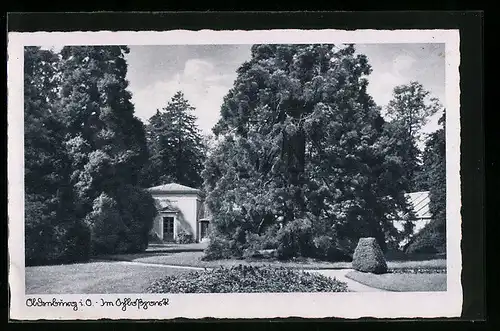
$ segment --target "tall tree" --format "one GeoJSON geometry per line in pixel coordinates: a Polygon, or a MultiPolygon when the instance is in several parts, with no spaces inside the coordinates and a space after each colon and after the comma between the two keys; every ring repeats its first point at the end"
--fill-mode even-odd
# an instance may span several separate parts
{"type": "Polygon", "coordinates": [[[166,107],[161,112],[158,110],[150,119],[146,129],[150,156],[149,166],[144,174],[143,185],[147,186],[158,185],[170,182],[174,182],[193,187],[201,187],[202,183],[201,173],[205,159],[206,148],[201,134],[196,124],[196,118],[192,113],[194,109],[185,98],[182,92],[178,91],[172,98],[166,107]]]}
{"type": "Polygon", "coordinates": [[[139,173],[147,159],[147,149],[144,128],[141,121],[134,116],[134,110],[126,78],[127,67],[125,56],[130,50],[124,46],[69,46],[62,49],[62,83],[60,109],[69,132],[66,145],[72,159],[72,183],[75,188],[78,203],[76,217],[86,220],[92,235],[92,246],[94,253],[141,250],[147,246],[147,236],[152,224],[155,212],[153,199],[137,187],[139,173]],[[102,236],[108,236],[107,227],[99,225],[108,218],[104,217],[99,213],[113,215],[109,220],[114,222],[113,233],[118,239],[113,247],[100,245],[102,236]]]}
{"type": "Polygon", "coordinates": [[[426,144],[426,148],[424,152],[424,169],[427,175],[427,181],[430,188],[430,211],[435,218],[444,221],[446,218],[446,141],[445,132],[446,128],[445,119],[445,114],[443,114],[438,123],[443,126],[432,134],[426,144]]]}
{"type": "Polygon", "coordinates": [[[391,139],[384,136],[380,111],[366,91],[368,83],[365,77],[371,70],[365,55],[356,55],[354,46],[338,47],[331,45],[253,45],[252,58],[238,69],[238,75],[221,108],[221,119],[213,130],[221,141],[209,157],[204,174],[208,203],[214,218],[213,238],[208,250],[241,253],[252,244],[252,239],[270,229],[277,229],[278,247],[283,256],[311,254],[319,237],[326,236],[335,248],[351,254],[358,237],[374,236],[384,248],[386,237],[395,232],[387,218],[397,207],[406,208],[398,176],[401,171],[400,159],[391,156],[391,139]]]}
{"type": "Polygon", "coordinates": [[[403,160],[406,171],[405,177],[408,181],[409,190],[413,191],[423,189],[429,189],[417,179],[422,170],[421,163],[421,152],[417,146],[421,141],[421,130],[431,116],[443,108],[437,98],[430,97],[430,92],[425,89],[422,84],[413,81],[405,85],[396,86],[393,91],[393,98],[389,103],[386,109],[387,116],[390,120],[387,129],[399,140],[400,149],[399,153],[403,160]]]}
{"type": "Polygon", "coordinates": [[[70,183],[71,163],[63,143],[66,131],[65,127],[58,116],[58,110],[55,106],[59,96],[59,56],[48,50],[43,50],[38,47],[25,47],[24,54],[24,103],[25,121],[24,125],[25,163],[25,249],[27,264],[40,264],[73,260],[81,260],[87,258],[84,247],[86,238],[84,231],[77,231],[80,224],[74,216],[74,209],[72,189],[70,183]]]}
{"type": "Polygon", "coordinates": [[[428,252],[432,253],[439,252],[446,252],[446,153],[445,124],[445,116],[444,112],[439,121],[441,128],[431,134],[426,142],[426,146],[423,155],[423,173],[426,175],[423,178],[429,188],[429,195],[430,201],[429,208],[432,215],[432,221],[423,229],[413,239],[408,245],[407,252],[428,252]]]}

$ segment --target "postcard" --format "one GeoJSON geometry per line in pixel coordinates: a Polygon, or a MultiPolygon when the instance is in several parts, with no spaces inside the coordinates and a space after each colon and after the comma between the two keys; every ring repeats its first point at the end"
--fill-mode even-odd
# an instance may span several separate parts
{"type": "Polygon", "coordinates": [[[10,317],[15,320],[55,320],[215,318],[234,319],[277,318],[403,318],[460,317],[462,307],[461,252],[459,30],[285,30],[256,31],[133,31],[8,33],[8,197],[10,317]]]}

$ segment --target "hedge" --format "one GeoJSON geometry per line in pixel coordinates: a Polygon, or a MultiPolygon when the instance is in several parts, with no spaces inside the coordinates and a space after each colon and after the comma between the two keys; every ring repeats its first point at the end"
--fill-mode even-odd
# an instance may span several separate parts
{"type": "Polygon", "coordinates": [[[427,254],[446,253],[446,231],[445,224],[444,220],[438,219],[430,223],[419,232],[408,244],[405,249],[406,254],[427,254]]]}

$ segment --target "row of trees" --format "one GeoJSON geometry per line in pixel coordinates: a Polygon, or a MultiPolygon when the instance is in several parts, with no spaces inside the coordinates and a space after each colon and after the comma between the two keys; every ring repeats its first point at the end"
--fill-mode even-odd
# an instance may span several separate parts
{"type": "Polygon", "coordinates": [[[387,109],[389,121],[383,119],[381,112],[367,92],[368,79],[371,69],[365,56],[356,54],[354,46],[338,47],[334,45],[253,45],[251,59],[240,67],[233,87],[225,97],[221,110],[221,117],[214,129],[218,142],[208,159],[203,173],[208,205],[213,213],[212,239],[206,257],[216,258],[251,254],[257,249],[276,248],[282,257],[298,256],[318,256],[335,259],[348,258],[360,237],[374,236],[384,249],[399,242],[405,234],[397,231],[391,221],[403,212],[412,219],[404,194],[430,182],[417,179],[422,161],[417,145],[420,130],[426,119],[441,108],[437,100],[425,101],[429,94],[417,82],[395,88],[394,97],[387,109]]]}
{"type": "Polygon", "coordinates": [[[85,260],[93,254],[142,251],[147,247],[149,234],[156,211],[154,200],[142,187],[170,181],[196,186],[202,185],[200,175],[204,152],[200,135],[195,129],[193,116],[189,114],[191,108],[179,92],[164,111],[153,116],[146,127],[135,115],[126,77],[127,67],[125,56],[130,50],[123,46],[63,47],[59,54],[36,47],[25,47],[24,59],[25,139],[25,243],[27,264],[36,264],[85,260]]]}
{"type": "Polygon", "coordinates": [[[258,248],[278,248],[281,256],[312,255],[338,259],[348,257],[359,237],[374,236],[383,248],[394,245],[411,232],[410,222],[406,233],[397,232],[390,220],[403,211],[412,216],[404,197],[405,192],[430,189],[434,222],[420,236],[411,240],[408,249],[415,250],[429,242],[444,246],[445,200],[444,128],[428,138],[424,154],[417,147],[420,130],[428,117],[441,108],[436,99],[428,101],[429,93],[418,83],[397,87],[387,109],[387,122],[366,90],[371,69],[365,56],[356,54],[353,45],[339,48],[332,45],[254,45],[251,59],[238,69],[238,75],[221,108],[221,118],[214,129],[217,142],[207,158],[208,146],[196,126],[192,108],[180,91],[144,125],[135,115],[126,77],[128,48],[123,46],[64,47],[59,54],[33,47],[25,47],[25,142],[26,260],[27,264],[84,260],[92,254],[139,251],[145,249],[156,210],[151,196],[142,188],[170,182],[206,189],[208,206],[213,214],[213,231],[208,256],[219,257],[250,254],[258,248]]]}
{"type": "Polygon", "coordinates": [[[147,155],[146,141],[142,124],[135,116],[130,94],[127,90],[125,54],[129,51],[126,47],[110,46],[106,47],[64,47],[59,55],[32,46],[25,49],[25,133],[26,249],[27,264],[55,261],[86,260],[91,254],[142,250],[147,246],[148,233],[155,213],[152,197],[138,187],[138,174],[147,155]]]}

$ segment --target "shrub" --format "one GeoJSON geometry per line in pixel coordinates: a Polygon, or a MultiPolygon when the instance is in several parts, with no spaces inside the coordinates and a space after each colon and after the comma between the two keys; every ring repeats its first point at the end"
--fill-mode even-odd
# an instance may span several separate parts
{"type": "Polygon", "coordinates": [[[354,253],[353,258],[352,267],[357,271],[374,273],[378,274],[387,272],[387,265],[382,251],[375,238],[369,237],[371,238],[360,238],[357,246],[354,253]]]}
{"type": "Polygon", "coordinates": [[[58,213],[58,208],[53,199],[38,195],[30,194],[26,194],[25,205],[25,262],[27,266],[34,265],[58,264],[63,263],[88,261],[90,254],[88,227],[82,222],[76,220],[68,213],[58,213]]]}
{"type": "Polygon", "coordinates": [[[120,213],[123,222],[126,227],[126,231],[121,239],[125,242],[126,252],[132,253],[144,251],[148,245],[149,234],[153,226],[153,221],[157,214],[157,210],[155,206],[155,201],[149,192],[139,188],[128,185],[121,187],[118,191],[119,195],[120,213]]]}
{"type": "Polygon", "coordinates": [[[92,234],[91,239],[92,251],[94,255],[120,253],[133,253],[143,251],[147,248],[150,231],[152,227],[154,218],[156,215],[156,209],[151,194],[141,189],[128,185],[119,188],[117,196],[113,196],[103,193],[94,200],[92,212],[87,215],[86,221],[90,228],[92,234]]]}
{"type": "Polygon", "coordinates": [[[351,262],[352,258],[345,249],[342,248],[335,237],[324,235],[322,235],[313,239],[315,250],[315,257],[323,260],[332,261],[340,261],[351,262]]]}
{"type": "Polygon", "coordinates": [[[278,225],[269,226],[264,233],[260,235],[250,232],[246,232],[246,238],[247,246],[243,252],[243,258],[252,257],[268,258],[270,257],[274,258],[277,254],[277,248],[279,244],[277,237],[278,225]]]}
{"type": "Polygon", "coordinates": [[[405,249],[406,254],[427,254],[446,253],[446,232],[444,224],[438,220],[430,223],[419,232],[415,236],[408,244],[405,249]]]}
{"type": "Polygon", "coordinates": [[[55,223],[55,215],[51,215],[50,211],[45,202],[39,197],[27,194],[25,205],[25,257],[26,265],[33,265],[44,264],[50,261],[56,261],[62,258],[63,254],[63,245],[65,244],[61,239],[63,235],[62,231],[56,231],[60,229],[51,225],[55,223]]]}
{"type": "Polygon", "coordinates": [[[85,262],[89,260],[91,255],[91,231],[88,225],[83,221],[74,221],[68,228],[63,237],[61,241],[65,243],[65,247],[64,258],[62,263],[77,262],[85,262]]]}
{"type": "Polygon", "coordinates": [[[388,249],[385,253],[386,260],[392,261],[396,261],[409,260],[411,257],[402,250],[401,249],[391,248],[392,249],[388,249]]]}
{"type": "Polygon", "coordinates": [[[272,225],[267,228],[265,232],[260,235],[250,232],[246,232],[246,240],[249,246],[250,247],[256,250],[260,250],[275,249],[278,247],[279,243],[277,235],[279,229],[277,225],[272,225]]]}
{"type": "Polygon", "coordinates": [[[148,242],[151,243],[161,243],[163,242],[159,236],[156,232],[153,231],[148,234],[148,242]]]}
{"type": "Polygon", "coordinates": [[[221,267],[217,269],[193,272],[187,274],[168,276],[155,282],[147,288],[147,292],[152,293],[251,293],[274,292],[348,292],[346,283],[321,275],[283,268],[276,268],[267,266],[261,267],[246,266],[240,265],[229,268],[221,267]]]}
{"type": "Polygon", "coordinates": [[[274,259],[278,257],[278,254],[276,249],[267,249],[259,250],[249,249],[245,249],[243,253],[243,257],[246,258],[268,259],[274,259]]]}
{"type": "Polygon", "coordinates": [[[93,254],[98,255],[98,254],[115,253],[117,252],[117,247],[120,242],[122,235],[118,235],[125,232],[125,226],[123,223],[118,210],[118,206],[115,199],[104,193],[103,193],[94,201],[93,210],[87,217],[87,221],[91,229],[91,245],[93,254]]]}
{"type": "Polygon", "coordinates": [[[250,247],[243,250],[243,256],[241,256],[245,259],[250,258],[256,258],[260,257],[259,254],[259,250],[252,247],[250,247]]]}
{"type": "Polygon", "coordinates": [[[288,259],[292,257],[310,257],[314,256],[314,245],[312,241],[313,236],[312,223],[309,219],[305,218],[303,219],[296,219],[285,225],[278,233],[278,255],[280,259],[288,259]]]}
{"type": "Polygon", "coordinates": [[[214,235],[211,232],[210,236],[210,240],[207,248],[202,259],[206,261],[213,260],[221,259],[230,258],[234,256],[231,250],[231,245],[229,240],[224,239],[219,236],[214,235]]]}
{"type": "Polygon", "coordinates": [[[183,229],[182,229],[178,232],[177,237],[177,243],[182,244],[189,244],[194,242],[194,239],[192,234],[187,231],[183,229]]]}

